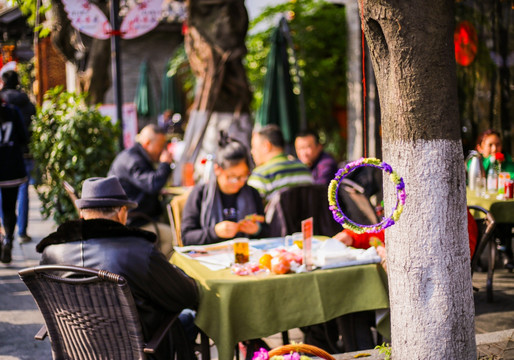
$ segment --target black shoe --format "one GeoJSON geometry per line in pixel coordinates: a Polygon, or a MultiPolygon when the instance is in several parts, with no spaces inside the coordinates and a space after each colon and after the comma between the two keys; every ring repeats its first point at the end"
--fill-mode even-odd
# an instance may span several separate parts
{"type": "Polygon", "coordinates": [[[4,240],[2,246],[1,252],[0,259],[1,262],[7,264],[11,262],[12,260],[12,241],[4,240]]]}
{"type": "Polygon", "coordinates": [[[20,244],[24,244],[32,241],[32,238],[29,236],[25,234],[26,235],[19,235],[18,237],[20,244]]]}

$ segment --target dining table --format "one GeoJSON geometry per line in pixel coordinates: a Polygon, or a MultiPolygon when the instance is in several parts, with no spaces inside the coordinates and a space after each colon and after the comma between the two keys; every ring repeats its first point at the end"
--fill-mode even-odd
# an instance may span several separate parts
{"type": "Polygon", "coordinates": [[[467,198],[467,205],[473,205],[480,206],[489,211],[493,215],[494,219],[497,224],[514,224],[514,199],[506,199],[503,197],[496,194],[485,194],[486,196],[477,195],[476,191],[470,190],[468,187],[466,192],[467,198]]]}
{"type": "Polygon", "coordinates": [[[252,275],[242,276],[234,274],[230,268],[212,269],[186,253],[175,251],[170,261],[197,281],[200,299],[195,324],[216,344],[220,360],[233,359],[236,344],[241,341],[265,337],[291,329],[325,322],[343,315],[356,312],[374,310],[383,315],[377,322],[377,330],[386,338],[390,338],[390,328],[388,311],[389,305],[387,276],[382,266],[378,263],[322,269],[306,272],[277,275],[269,272],[263,272],[252,275]]]}

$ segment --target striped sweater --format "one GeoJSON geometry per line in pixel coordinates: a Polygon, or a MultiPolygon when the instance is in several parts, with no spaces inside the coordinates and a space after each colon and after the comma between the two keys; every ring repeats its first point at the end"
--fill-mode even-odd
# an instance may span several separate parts
{"type": "Polygon", "coordinates": [[[281,154],[274,157],[267,162],[255,168],[248,180],[248,184],[257,190],[266,204],[278,190],[304,184],[313,184],[313,178],[308,168],[298,160],[294,159],[289,159],[285,154],[281,154]]]}

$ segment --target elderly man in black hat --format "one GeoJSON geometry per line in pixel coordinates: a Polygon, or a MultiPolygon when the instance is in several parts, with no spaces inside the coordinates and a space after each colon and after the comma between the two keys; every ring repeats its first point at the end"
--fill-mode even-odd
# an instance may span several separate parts
{"type": "MultiPolygon", "coordinates": [[[[198,291],[195,282],[180,269],[169,263],[161,252],[156,249],[154,245],[156,238],[155,234],[139,229],[125,226],[128,210],[138,205],[129,200],[117,177],[93,178],[85,180],[82,190],[82,197],[75,202],[81,213],[81,219],[68,221],[58,227],[57,231],[44,238],[35,249],[42,254],[41,264],[54,264],[73,265],[106,270],[124,276],[131,289],[140,317],[145,338],[149,340],[164,318],[163,314],[182,312],[180,317],[187,331],[189,326],[193,326],[191,312],[186,309],[196,309],[198,302],[198,291]]],[[[159,346],[159,353],[155,359],[169,359],[169,346],[159,346]]]]}

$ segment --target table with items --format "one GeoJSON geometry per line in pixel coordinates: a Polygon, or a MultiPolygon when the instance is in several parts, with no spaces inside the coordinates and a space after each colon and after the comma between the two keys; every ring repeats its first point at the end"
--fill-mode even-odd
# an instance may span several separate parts
{"type": "MultiPolygon", "coordinates": [[[[240,341],[265,337],[294,328],[321,323],[345,314],[363,311],[389,308],[387,277],[374,250],[341,249],[341,244],[335,240],[319,241],[313,238],[312,249],[324,256],[314,257],[314,270],[308,271],[295,260],[300,251],[296,245],[284,246],[284,238],[250,240],[250,263],[242,267],[233,266],[234,255],[231,242],[202,246],[177,248],[171,261],[196,280],[200,290],[200,303],[195,323],[216,344],[220,360],[232,359],[235,345],[240,341]],[[280,275],[268,270],[271,254],[273,258],[289,256],[293,272],[280,275]]],[[[376,324],[380,333],[389,339],[389,317],[386,311],[381,311],[384,315],[376,324]]],[[[280,268],[274,267],[274,271],[281,272],[280,268]]],[[[271,260],[272,267],[276,265],[275,260],[271,260]]]]}

